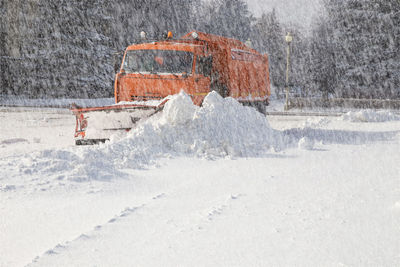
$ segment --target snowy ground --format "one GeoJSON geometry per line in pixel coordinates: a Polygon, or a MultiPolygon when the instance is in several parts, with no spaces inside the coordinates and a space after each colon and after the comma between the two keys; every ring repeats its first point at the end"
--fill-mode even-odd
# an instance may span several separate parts
{"type": "Polygon", "coordinates": [[[75,147],[72,139],[75,120],[68,110],[56,109],[0,108],[0,162],[0,266],[163,266],[400,266],[400,120],[398,115],[388,112],[361,111],[346,114],[342,117],[268,116],[267,121],[259,114],[230,102],[210,97],[207,107],[195,110],[183,95],[176,100],[177,108],[169,107],[164,114],[145,123],[126,138],[120,137],[105,145],[92,147],[75,147]]]}

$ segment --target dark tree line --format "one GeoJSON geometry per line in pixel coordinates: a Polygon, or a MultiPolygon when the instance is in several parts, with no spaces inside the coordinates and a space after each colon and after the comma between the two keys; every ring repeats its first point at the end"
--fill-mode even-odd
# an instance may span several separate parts
{"type": "Polygon", "coordinates": [[[327,16],[321,19],[314,31],[311,43],[312,65],[311,72],[312,82],[311,86],[315,89],[323,91],[326,95],[331,94],[337,97],[350,98],[400,98],[400,0],[324,0],[327,16]]]}
{"type": "Polygon", "coordinates": [[[160,38],[164,31],[170,30],[179,36],[193,28],[194,24],[192,7],[197,0],[139,0],[131,1],[123,0],[119,1],[99,0],[19,0],[13,1],[1,0],[2,26],[0,40],[1,47],[0,54],[1,72],[0,94],[10,94],[31,97],[108,97],[113,95],[114,61],[121,61],[121,53],[125,47],[139,38],[139,32],[145,30],[152,38],[160,38]]]}
{"type": "Polygon", "coordinates": [[[282,96],[285,86],[286,54],[285,36],[288,31],[295,37],[291,45],[290,86],[293,93],[304,96],[368,98],[400,98],[400,40],[400,5],[398,0],[324,0],[326,14],[316,19],[313,28],[307,32],[296,25],[288,25],[280,22],[274,10],[255,19],[244,0],[121,0],[117,1],[103,0],[0,0],[0,15],[2,19],[0,26],[0,94],[11,94],[32,97],[107,97],[113,94],[114,63],[119,64],[124,48],[139,38],[140,31],[147,31],[149,38],[160,39],[166,31],[172,31],[177,38],[193,29],[234,38],[250,43],[256,50],[269,54],[271,82],[278,96],[282,96]]]}

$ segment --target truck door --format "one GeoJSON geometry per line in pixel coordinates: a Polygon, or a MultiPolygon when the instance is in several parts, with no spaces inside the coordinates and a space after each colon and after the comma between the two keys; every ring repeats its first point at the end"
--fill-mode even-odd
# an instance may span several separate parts
{"type": "Polygon", "coordinates": [[[212,56],[204,57],[206,56],[196,56],[195,68],[194,81],[196,94],[204,96],[210,92],[211,73],[212,65],[212,56]]]}

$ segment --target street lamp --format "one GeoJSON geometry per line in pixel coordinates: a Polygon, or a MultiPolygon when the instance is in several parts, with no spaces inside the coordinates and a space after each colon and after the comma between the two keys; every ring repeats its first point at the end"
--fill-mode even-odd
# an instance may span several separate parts
{"type": "Polygon", "coordinates": [[[290,54],[290,44],[293,40],[293,38],[289,31],[285,38],[285,40],[287,44],[287,55],[286,74],[286,97],[284,109],[286,112],[289,108],[289,72],[290,54]]]}

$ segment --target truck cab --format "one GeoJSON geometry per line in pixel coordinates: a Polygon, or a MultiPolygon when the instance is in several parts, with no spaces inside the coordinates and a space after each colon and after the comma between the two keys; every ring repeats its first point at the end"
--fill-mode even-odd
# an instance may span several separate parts
{"type": "Polygon", "coordinates": [[[194,31],[177,40],[172,39],[131,45],[125,51],[121,67],[115,78],[115,103],[138,101],[160,100],[170,95],[176,94],[183,90],[192,97],[194,104],[200,105],[207,94],[214,90],[224,97],[233,97],[244,104],[267,105],[270,92],[270,88],[268,60],[268,56],[261,54],[237,40],[229,38],[194,31]]]}
{"type": "Polygon", "coordinates": [[[194,103],[199,105],[204,97],[210,92],[212,58],[209,54],[206,46],[203,42],[194,40],[167,40],[163,41],[131,45],[126,49],[120,70],[115,79],[115,99],[116,103],[123,101],[139,101],[158,100],[170,95],[176,94],[183,90],[192,97],[194,103]]]}

